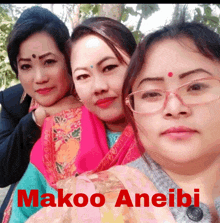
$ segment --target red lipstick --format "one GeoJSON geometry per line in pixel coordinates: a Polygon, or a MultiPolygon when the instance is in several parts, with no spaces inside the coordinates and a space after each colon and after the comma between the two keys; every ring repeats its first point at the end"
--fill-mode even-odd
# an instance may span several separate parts
{"type": "Polygon", "coordinates": [[[94,104],[101,108],[107,108],[113,103],[116,98],[117,97],[107,97],[109,98],[100,99],[94,104]]]}
{"type": "Polygon", "coordinates": [[[161,136],[165,136],[173,140],[177,140],[180,139],[185,140],[183,139],[188,139],[196,133],[198,133],[198,131],[184,126],[180,126],[178,127],[174,127],[170,128],[165,131],[161,133],[161,136]]]}
{"type": "Polygon", "coordinates": [[[42,88],[35,91],[38,93],[44,95],[49,93],[53,88],[42,88]]]}

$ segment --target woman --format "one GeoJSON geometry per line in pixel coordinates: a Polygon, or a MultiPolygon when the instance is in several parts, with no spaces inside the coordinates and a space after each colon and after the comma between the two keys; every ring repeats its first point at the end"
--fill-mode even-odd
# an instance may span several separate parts
{"type": "MultiPolygon", "coordinates": [[[[69,93],[71,86],[71,76],[66,74],[72,74],[68,67],[70,66],[65,47],[65,44],[69,37],[69,33],[67,28],[64,23],[48,10],[38,7],[33,7],[24,11],[16,23],[10,35],[8,47],[8,54],[12,68],[22,84],[8,89],[4,92],[1,92],[2,111],[1,112],[1,160],[0,185],[5,186],[18,181],[23,174],[28,164],[30,150],[34,143],[40,135],[40,130],[39,125],[42,125],[45,115],[45,110],[49,113],[59,112],[58,106],[47,111],[47,110],[64,96],[69,93]],[[61,57],[57,58],[59,62],[57,74],[64,77],[63,80],[64,88],[55,93],[52,92],[47,95],[42,93],[34,92],[34,90],[39,90],[40,86],[46,85],[50,85],[49,80],[44,80],[39,73],[38,80],[31,78],[43,67],[45,71],[44,75],[47,76],[47,73],[52,72],[58,67],[53,66],[54,60],[51,54],[43,58],[44,60],[38,60],[38,57],[34,59],[35,54],[40,53],[37,49],[31,52],[31,44],[42,43],[41,47],[47,47],[44,51],[52,49],[47,48],[56,46],[56,52],[61,57]],[[44,109],[40,108],[36,109],[35,114],[38,125],[33,121],[32,117],[32,113],[27,114],[30,106],[31,97],[41,105],[44,109]],[[39,37],[39,33],[46,33],[39,42],[35,40],[39,37]],[[33,33],[38,33],[34,39],[30,39],[24,43],[30,36],[34,37],[33,33]],[[47,46],[47,42],[54,39],[50,46],[47,46]],[[22,100],[20,98],[24,92],[22,100]],[[28,61],[22,59],[28,59],[28,61]]],[[[62,81],[57,85],[62,86],[62,81]]]]}
{"type": "Polygon", "coordinates": [[[24,176],[17,186],[15,193],[10,221],[24,221],[42,207],[20,208],[17,207],[17,191],[22,188],[28,191],[34,188],[39,189],[39,194],[44,194],[51,185],[56,190],[56,184],[58,180],[83,173],[90,170],[96,171],[106,169],[114,165],[124,164],[140,156],[136,146],[133,132],[130,125],[127,125],[122,107],[121,92],[126,69],[136,45],[135,40],[132,34],[124,25],[110,18],[97,17],[86,20],[74,30],[71,39],[71,66],[73,75],[73,79],[78,96],[85,106],[75,109],[67,110],[46,119],[43,127],[42,136],[35,145],[31,154],[31,162],[24,176]]]}
{"type": "Polygon", "coordinates": [[[48,10],[40,7],[33,7],[24,11],[14,26],[9,38],[8,49],[8,54],[11,66],[22,85],[17,85],[6,90],[0,94],[1,110],[0,133],[0,186],[3,187],[16,182],[20,180],[28,165],[30,158],[30,152],[34,144],[40,136],[42,124],[46,115],[52,115],[64,109],[72,108],[77,101],[71,96],[67,97],[70,93],[72,85],[70,65],[67,53],[66,43],[69,38],[69,33],[67,28],[62,21],[48,10]]]}
{"type": "Polygon", "coordinates": [[[75,219],[71,222],[82,222],[86,221],[102,222],[109,218],[113,221],[126,222],[185,222],[189,223],[198,222],[218,222],[220,211],[219,197],[214,201],[212,196],[215,183],[219,177],[219,137],[217,133],[220,127],[220,118],[219,114],[220,104],[220,79],[219,75],[220,67],[220,57],[219,53],[220,41],[219,35],[210,30],[205,25],[193,23],[183,23],[167,26],[145,37],[136,50],[132,57],[124,84],[123,91],[123,98],[126,103],[126,113],[133,125],[140,148],[146,151],[142,157],[130,163],[126,166],[117,166],[105,171],[94,174],[89,174],[67,179],[58,184],[58,188],[64,189],[64,196],[68,193],[77,194],[81,192],[89,196],[96,193],[105,194],[105,203],[99,207],[88,205],[83,208],[77,207],[66,208],[49,207],[41,210],[26,222],[35,222],[56,220],[60,222],[65,219],[75,219]],[[137,197],[142,194],[142,201],[137,197]],[[151,200],[148,204],[148,194],[151,200]],[[157,196],[156,202],[152,197],[157,196]]]}

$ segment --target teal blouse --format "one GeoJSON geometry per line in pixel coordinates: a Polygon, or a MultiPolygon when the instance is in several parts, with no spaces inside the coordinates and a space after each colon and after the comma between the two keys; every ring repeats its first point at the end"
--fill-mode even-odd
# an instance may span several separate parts
{"type": "Polygon", "coordinates": [[[107,142],[110,149],[115,143],[120,136],[121,134],[121,132],[113,132],[107,129],[106,128],[107,142]]]}

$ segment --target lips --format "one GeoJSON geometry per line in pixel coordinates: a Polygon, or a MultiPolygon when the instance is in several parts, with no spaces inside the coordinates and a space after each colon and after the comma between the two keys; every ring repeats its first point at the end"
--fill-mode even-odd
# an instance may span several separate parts
{"type": "Polygon", "coordinates": [[[196,133],[198,133],[198,131],[194,129],[189,128],[184,126],[180,126],[178,127],[173,127],[168,129],[161,133],[161,136],[165,136],[171,139],[187,139],[194,135],[196,133]]]}
{"type": "Polygon", "coordinates": [[[107,97],[109,98],[100,99],[94,104],[101,108],[107,108],[115,101],[116,97],[107,97]]]}
{"type": "Polygon", "coordinates": [[[36,90],[37,93],[41,94],[45,95],[43,94],[47,94],[54,88],[43,88],[36,90]]]}

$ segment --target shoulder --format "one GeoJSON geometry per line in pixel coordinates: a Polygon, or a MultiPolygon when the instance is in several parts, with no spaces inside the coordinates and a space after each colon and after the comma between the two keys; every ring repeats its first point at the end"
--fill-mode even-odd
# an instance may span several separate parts
{"type": "Polygon", "coordinates": [[[28,113],[28,109],[30,104],[31,99],[30,96],[27,96],[22,104],[20,102],[24,90],[21,84],[19,84],[8,88],[5,90],[0,92],[0,104],[10,113],[16,116],[16,115],[21,113],[21,117],[22,117],[28,113]]]}
{"type": "Polygon", "coordinates": [[[23,92],[24,91],[22,86],[20,85],[22,84],[19,84],[8,88],[3,91],[0,92],[0,102],[3,106],[5,104],[20,103],[20,100],[22,96],[23,92]]]}

